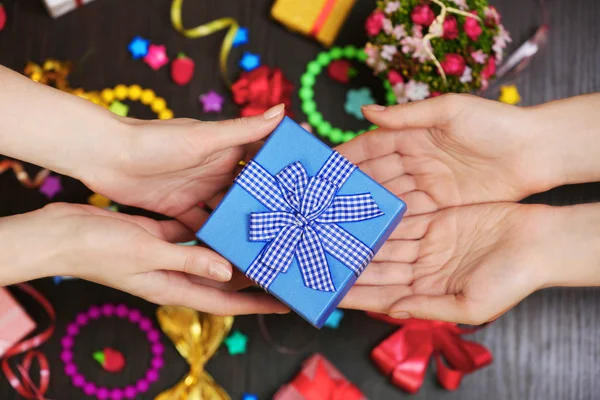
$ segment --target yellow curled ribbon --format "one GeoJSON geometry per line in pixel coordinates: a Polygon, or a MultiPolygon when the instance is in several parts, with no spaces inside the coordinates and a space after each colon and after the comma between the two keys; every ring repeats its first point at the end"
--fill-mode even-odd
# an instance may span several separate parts
{"type": "Polygon", "coordinates": [[[157,319],[163,331],[172,341],[179,352],[190,365],[190,371],[179,383],[158,395],[154,400],[231,400],[226,391],[216,383],[212,377],[204,370],[206,364],[214,354],[230,331],[234,318],[230,316],[226,317],[216,316],[181,307],[162,306],[157,309],[157,319]]]}
{"type": "Polygon", "coordinates": [[[220,69],[224,80],[228,87],[231,87],[231,83],[228,78],[227,69],[227,62],[239,25],[233,18],[221,18],[213,21],[193,28],[187,29],[183,27],[182,18],[182,8],[183,0],[173,0],[171,7],[171,21],[174,28],[185,37],[194,39],[208,36],[221,30],[229,28],[221,47],[220,58],[220,69]]]}
{"type": "Polygon", "coordinates": [[[423,45],[425,50],[430,58],[436,66],[443,80],[445,85],[447,85],[447,77],[439,61],[435,56],[432,50],[430,41],[431,39],[443,36],[443,24],[448,13],[456,14],[475,19],[481,23],[481,19],[477,16],[453,7],[447,7],[441,0],[433,0],[431,1],[441,7],[441,11],[432,24],[430,25],[428,34],[423,39],[423,45]]]}

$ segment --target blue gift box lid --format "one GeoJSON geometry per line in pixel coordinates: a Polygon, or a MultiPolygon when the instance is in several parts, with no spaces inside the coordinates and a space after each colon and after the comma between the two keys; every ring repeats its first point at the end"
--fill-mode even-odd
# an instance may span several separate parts
{"type": "MultiPolygon", "coordinates": [[[[262,213],[271,211],[238,184],[234,184],[197,234],[198,239],[219,253],[244,273],[268,243],[249,241],[249,237],[250,213],[262,213]]],[[[277,274],[268,291],[316,327],[320,328],[358,278],[356,274],[335,258],[326,252],[326,258],[335,288],[334,292],[319,291],[305,286],[295,256],[288,270],[277,274]]],[[[274,177],[286,167],[299,161],[305,169],[309,177],[315,176],[334,151],[286,116],[252,160],[274,177]]],[[[336,194],[341,195],[349,195],[369,193],[383,214],[375,218],[354,222],[337,223],[337,225],[373,250],[377,252],[400,222],[406,210],[406,204],[382,186],[356,168],[336,194]]]]}

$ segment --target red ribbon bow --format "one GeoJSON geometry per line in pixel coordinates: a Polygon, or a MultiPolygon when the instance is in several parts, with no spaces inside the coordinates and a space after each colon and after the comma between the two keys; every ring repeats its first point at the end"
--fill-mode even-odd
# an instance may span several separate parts
{"type": "Polygon", "coordinates": [[[331,377],[323,361],[319,359],[313,379],[303,373],[297,376],[292,383],[296,390],[307,400],[363,400],[364,396],[356,386],[343,379],[335,379],[331,377]]]}
{"type": "Polygon", "coordinates": [[[437,321],[430,321],[414,319],[399,320],[381,314],[367,313],[372,318],[397,325],[403,325],[400,329],[382,342],[371,353],[371,357],[382,372],[391,377],[393,383],[402,389],[413,394],[419,390],[423,383],[425,374],[428,367],[430,358],[434,356],[436,361],[438,382],[447,390],[454,390],[458,388],[464,375],[486,366],[492,362],[492,354],[488,349],[477,343],[463,339],[460,335],[472,333],[478,329],[461,329],[457,324],[437,321]]]}
{"type": "Polygon", "coordinates": [[[265,65],[263,65],[249,72],[242,73],[239,80],[232,85],[233,99],[237,104],[242,106],[241,117],[248,117],[262,114],[270,108],[281,103],[285,104],[286,108],[286,115],[292,118],[291,111],[291,95],[293,91],[293,85],[284,76],[281,70],[277,68],[272,69],[265,65]]]}

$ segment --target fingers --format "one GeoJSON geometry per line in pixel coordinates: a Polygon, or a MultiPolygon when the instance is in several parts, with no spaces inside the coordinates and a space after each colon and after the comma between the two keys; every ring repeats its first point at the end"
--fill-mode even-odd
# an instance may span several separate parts
{"type": "Polygon", "coordinates": [[[409,286],[401,285],[389,285],[387,286],[355,286],[351,288],[340,304],[341,308],[353,309],[387,314],[390,308],[398,299],[411,295],[412,291],[409,286]]]}
{"type": "Polygon", "coordinates": [[[375,255],[373,261],[380,262],[414,263],[418,259],[420,242],[419,240],[388,240],[375,255]]]}
{"type": "Polygon", "coordinates": [[[416,190],[416,183],[414,177],[410,175],[402,175],[388,181],[383,184],[384,187],[395,195],[401,197],[405,194],[416,190]]]}
{"type": "Polygon", "coordinates": [[[149,241],[140,255],[142,265],[146,265],[146,269],[159,270],[179,271],[190,275],[194,275],[222,282],[228,282],[232,277],[232,267],[228,261],[214,252],[208,249],[196,246],[184,246],[168,243],[158,240],[149,241]]]}
{"type": "Polygon", "coordinates": [[[439,208],[437,204],[427,193],[420,191],[411,191],[413,192],[406,193],[401,196],[401,198],[407,205],[406,216],[417,215],[431,213],[438,210],[439,208]]]}
{"type": "MultiPolygon", "coordinates": [[[[284,105],[281,104],[268,110],[262,115],[252,117],[216,122],[204,122],[199,125],[199,132],[206,132],[210,134],[210,140],[207,140],[207,135],[198,135],[198,131],[194,132],[195,136],[192,140],[198,140],[203,141],[208,143],[211,153],[233,147],[245,145],[261,140],[273,131],[282,119],[284,115],[284,105]]],[[[207,143],[204,143],[205,148],[207,143]]]]}
{"type": "Polygon", "coordinates": [[[397,151],[396,140],[396,133],[381,129],[377,129],[365,133],[348,142],[336,147],[335,150],[341,154],[354,164],[359,164],[367,160],[379,158],[397,151]]]}
{"type": "Polygon", "coordinates": [[[159,275],[155,277],[161,281],[154,283],[155,279],[148,281],[146,276],[147,286],[153,286],[161,291],[157,296],[149,296],[148,300],[165,305],[181,306],[221,316],[253,314],[288,313],[289,309],[285,305],[266,293],[225,292],[215,287],[193,283],[182,274],[170,273],[166,275],[159,275]]]}
{"type": "Polygon", "coordinates": [[[378,182],[386,182],[404,174],[405,173],[401,155],[397,153],[391,153],[378,158],[368,160],[358,164],[359,169],[378,182]]]}
{"type": "Polygon", "coordinates": [[[197,206],[196,206],[180,214],[175,217],[177,220],[191,231],[196,232],[201,228],[209,217],[209,213],[203,209],[197,206]]]}
{"type": "Polygon", "coordinates": [[[359,278],[356,285],[371,286],[400,285],[410,285],[413,280],[413,269],[411,264],[394,262],[372,262],[364,271],[359,278]]]}
{"type": "Polygon", "coordinates": [[[433,212],[432,214],[426,214],[404,218],[398,226],[390,236],[390,240],[419,240],[425,237],[428,231],[431,222],[434,216],[433,212]]]}
{"type": "Polygon", "coordinates": [[[475,308],[468,299],[461,295],[442,295],[438,296],[422,295],[415,295],[403,298],[394,303],[388,312],[390,316],[396,318],[414,318],[432,320],[436,320],[474,325],[478,325],[487,322],[488,318],[484,308],[475,308]]]}
{"type": "Polygon", "coordinates": [[[437,126],[443,126],[450,122],[460,111],[463,107],[465,96],[454,94],[445,95],[421,101],[387,107],[375,106],[365,106],[362,110],[365,117],[371,122],[382,128],[393,129],[420,128],[427,128],[437,126]]]}

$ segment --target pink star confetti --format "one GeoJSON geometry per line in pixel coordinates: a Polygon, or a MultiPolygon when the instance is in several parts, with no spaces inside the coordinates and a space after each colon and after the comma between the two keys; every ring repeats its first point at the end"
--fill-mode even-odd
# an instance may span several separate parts
{"type": "Polygon", "coordinates": [[[221,112],[224,101],[223,97],[213,90],[205,94],[199,96],[199,100],[203,106],[204,112],[221,112]]]}
{"type": "Polygon", "coordinates": [[[143,58],[144,62],[148,64],[153,70],[157,70],[168,63],[169,61],[168,57],[166,53],[166,47],[163,45],[155,45],[153,44],[149,46],[148,54],[143,58]]]}
{"type": "Polygon", "coordinates": [[[43,194],[50,199],[55,198],[56,194],[62,191],[62,187],[60,177],[50,175],[46,178],[43,183],[40,187],[39,191],[43,194]]]}

